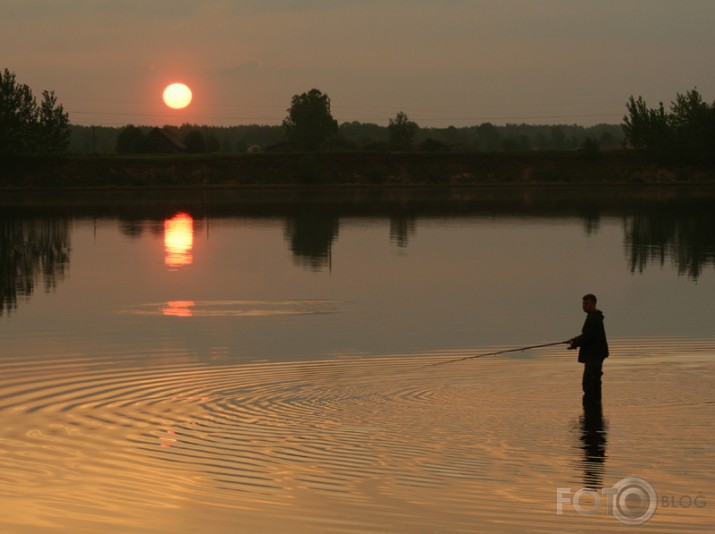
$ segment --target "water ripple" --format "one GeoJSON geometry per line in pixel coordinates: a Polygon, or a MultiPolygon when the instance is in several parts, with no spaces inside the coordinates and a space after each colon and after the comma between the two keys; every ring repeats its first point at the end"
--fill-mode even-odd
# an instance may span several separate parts
{"type": "Polygon", "coordinates": [[[206,300],[202,301],[186,300],[175,300],[165,302],[140,304],[122,309],[118,313],[132,315],[155,316],[194,317],[265,317],[291,315],[307,315],[339,313],[343,309],[339,308],[343,303],[337,301],[319,300],[296,300],[278,301],[256,300],[206,300]]]}
{"type": "MultiPolygon", "coordinates": [[[[500,524],[525,525],[524,514],[533,513],[533,524],[554,525],[540,506],[552,502],[553,476],[572,465],[562,458],[573,454],[572,433],[561,414],[575,412],[564,405],[564,398],[579,399],[579,368],[566,351],[553,350],[507,358],[495,357],[434,367],[425,365],[474,354],[470,349],[423,354],[313,361],[217,365],[195,362],[141,368],[138,357],[124,359],[111,355],[89,361],[81,355],[68,354],[43,362],[9,358],[1,362],[0,410],[4,423],[0,449],[0,499],[18,492],[39,499],[35,520],[63,508],[62,518],[74,517],[72,510],[93,509],[100,524],[107,510],[121,508],[125,528],[134,528],[144,514],[152,517],[190,502],[209,508],[222,507],[265,515],[290,508],[284,521],[319,517],[325,498],[344,514],[357,514],[360,506],[370,506],[369,517],[342,524],[338,530],[366,529],[377,518],[406,525],[411,517],[438,517],[439,510],[451,511],[450,531],[467,531],[475,518],[500,524]],[[483,502],[497,487],[502,501],[486,506],[483,502]]],[[[646,345],[642,340],[615,340],[606,372],[616,418],[634,415],[681,425],[696,437],[707,429],[706,413],[680,419],[686,409],[707,404],[713,393],[702,371],[713,371],[713,342],[662,339],[646,345]],[[647,388],[632,382],[636,376],[669,389],[647,388]]],[[[637,421],[630,423],[634,442],[653,429],[638,428],[637,421]]],[[[661,469],[678,469],[678,462],[667,457],[660,458],[661,469]]],[[[712,454],[701,453],[700,464],[713,464],[712,454]]],[[[648,447],[665,454],[656,440],[648,447]]],[[[477,352],[493,352],[501,347],[488,347],[477,352]]],[[[620,465],[610,457],[607,465],[620,465]]]]}

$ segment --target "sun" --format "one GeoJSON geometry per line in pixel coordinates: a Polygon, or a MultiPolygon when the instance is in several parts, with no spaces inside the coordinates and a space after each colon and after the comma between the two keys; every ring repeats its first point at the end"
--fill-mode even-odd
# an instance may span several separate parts
{"type": "Polygon", "coordinates": [[[182,109],[189,105],[192,99],[192,93],[190,88],[186,85],[182,83],[173,83],[166,87],[163,93],[163,100],[168,107],[175,109],[182,109]]]}

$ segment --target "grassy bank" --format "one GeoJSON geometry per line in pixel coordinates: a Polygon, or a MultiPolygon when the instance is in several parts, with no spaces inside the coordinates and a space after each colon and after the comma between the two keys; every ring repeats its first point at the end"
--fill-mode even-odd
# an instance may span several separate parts
{"type": "Polygon", "coordinates": [[[621,152],[588,154],[579,152],[504,154],[451,153],[370,153],[262,154],[240,155],[114,156],[69,156],[58,159],[18,159],[0,162],[0,187],[28,189],[37,188],[129,188],[184,187],[285,186],[300,185],[421,185],[578,184],[715,183],[715,168],[709,164],[657,163],[637,153],[621,152]]]}

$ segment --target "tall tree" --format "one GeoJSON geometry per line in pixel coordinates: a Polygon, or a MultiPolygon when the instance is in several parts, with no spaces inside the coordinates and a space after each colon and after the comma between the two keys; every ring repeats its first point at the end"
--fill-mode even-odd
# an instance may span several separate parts
{"type": "Polygon", "coordinates": [[[332,137],[336,136],[338,131],[338,124],[331,114],[329,96],[316,89],[312,89],[308,92],[293,96],[287,117],[283,121],[287,139],[304,150],[316,150],[322,147],[332,137]]]}
{"type": "Polygon", "coordinates": [[[412,149],[415,136],[418,130],[418,125],[414,122],[410,121],[407,115],[403,112],[399,112],[394,119],[390,119],[388,127],[389,135],[389,145],[392,150],[406,151],[412,149]]]}
{"type": "Polygon", "coordinates": [[[671,103],[671,114],[669,118],[679,152],[689,156],[708,156],[712,157],[711,153],[715,148],[715,104],[711,106],[704,102],[698,91],[694,89],[683,94],[677,94],[675,101],[671,103]]]}
{"type": "Polygon", "coordinates": [[[675,102],[671,102],[670,112],[666,112],[662,102],[657,109],[648,108],[642,97],[635,99],[632,95],[627,104],[628,115],[624,116],[623,129],[626,139],[634,148],[647,150],[659,154],[698,159],[712,159],[715,140],[715,104],[709,105],[703,101],[698,91],[694,89],[683,94],[677,94],[675,102]]]}
{"type": "Polygon", "coordinates": [[[64,153],[67,149],[70,135],[68,114],[64,112],[63,106],[59,104],[53,91],[42,91],[43,98],[38,110],[38,117],[36,126],[37,130],[37,143],[42,153],[55,155],[64,153]]]}
{"type": "Polygon", "coordinates": [[[17,83],[15,75],[5,68],[0,80],[0,155],[22,154],[28,152],[32,143],[33,132],[32,126],[36,119],[36,104],[29,86],[17,83]]]}
{"type": "Polygon", "coordinates": [[[15,74],[5,68],[0,78],[0,155],[60,154],[66,151],[69,141],[69,117],[57,100],[53,92],[44,91],[42,101],[39,107],[28,85],[17,83],[15,74]]]}
{"type": "Polygon", "coordinates": [[[633,148],[654,150],[667,148],[671,142],[669,120],[661,101],[657,109],[648,108],[646,103],[640,95],[636,101],[633,95],[626,104],[628,115],[624,116],[623,128],[626,140],[633,148]]]}

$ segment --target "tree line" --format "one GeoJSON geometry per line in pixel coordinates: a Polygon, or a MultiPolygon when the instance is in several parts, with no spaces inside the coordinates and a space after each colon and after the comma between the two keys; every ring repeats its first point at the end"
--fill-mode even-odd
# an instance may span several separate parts
{"type": "MultiPolygon", "coordinates": [[[[578,150],[593,144],[604,151],[621,147],[624,139],[621,125],[604,124],[588,127],[567,124],[549,125],[512,124],[498,126],[487,122],[480,125],[465,127],[418,127],[410,143],[397,150],[439,152],[443,151],[476,152],[513,152],[578,150]]],[[[237,154],[267,151],[294,151],[301,150],[286,139],[284,126],[280,125],[245,125],[222,127],[186,123],[176,127],[169,127],[182,141],[190,132],[200,133],[204,141],[205,153],[237,154]]],[[[391,144],[389,126],[353,121],[338,125],[338,135],[315,150],[330,151],[389,151],[402,143],[391,144]]],[[[112,127],[71,125],[70,152],[85,154],[99,153],[109,154],[118,152],[118,139],[124,128],[112,127]]],[[[148,126],[132,126],[147,135],[153,128],[148,126]]],[[[140,150],[137,152],[151,152],[151,150],[140,150]]]]}
{"type": "MultiPolygon", "coordinates": [[[[500,127],[488,122],[468,127],[422,128],[401,111],[384,126],[356,121],[339,124],[332,115],[329,96],[316,89],[294,96],[281,125],[246,125],[227,127],[187,124],[164,128],[184,144],[187,152],[200,153],[225,153],[340,151],[423,151],[430,152],[463,151],[501,152],[558,151],[583,149],[591,150],[619,148],[623,143],[622,126],[605,124],[588,127],[576,125],[543,125],[509,124],[500,127]]],[[[72,126],[72,151],[80,153],[149,153],[163,151],[151,138],[152,127],[130,125],[122,129],[72,126]]]]}
{"type": "MultiPolygon", "coordinates": [[[[662,102],[657,108],[649,108],[643,98],[631,96],[626,104],[627,113],[621,125],[603,124],[587,127],[576,125],[541,125],[511,124],[497,126],[489,122],[467,127],[423,128],[401,111],[384,126],[371,123],[347,122],[340,124],[332,116],[329,97],[316,88],[294,96],[281,125],[246,125],[227,127],[185,124],[178,127],[163,127],[164,136],[182,151],[200,153],[247,153],[265,151],[287,152],[332,151],[469,151],[498,152],[559,151],[581,149],[592,152],[625,146],[661,157],[677,157],[692,160],[713,159],[715,140],[715,103],[707,104],[696,89],[677,95],[667,112],[662,102]]],[[[73,125],[53,91],[43,91],[39,104],[28,85],[17,83],[14,73],[5,68],[0,77],[0,156],[38,156],[72,153],[148,153],[165,151],[166,145],[152,133],[156,128],[131,125],[121,128],[73,125]]]]}

